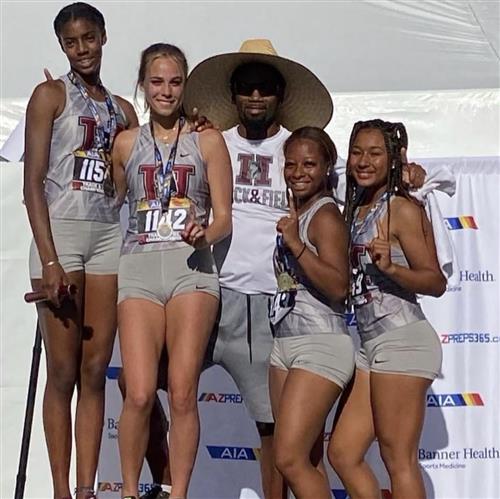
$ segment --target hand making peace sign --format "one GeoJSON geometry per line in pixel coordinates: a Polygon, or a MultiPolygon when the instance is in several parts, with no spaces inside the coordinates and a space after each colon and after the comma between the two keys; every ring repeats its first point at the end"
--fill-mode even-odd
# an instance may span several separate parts
{"type": "Polygon", "coordinates": [[[376,224],[377,228],[377,236],[372,240],[368,246],[368,248],[372,261],[382,273],[389,273],[393,266],[391,258],[391,250],[387,224],[382,222],[381,220],[377,220],[376,224]]]}

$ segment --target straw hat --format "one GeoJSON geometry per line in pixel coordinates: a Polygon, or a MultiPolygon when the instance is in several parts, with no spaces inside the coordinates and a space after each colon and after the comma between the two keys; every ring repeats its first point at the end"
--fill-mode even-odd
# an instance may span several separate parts
{"type": "Polygon", "coordinates": [[[236,107],[232,101],[230,82],[231,75],[236,68],[244,63],[257,62],[269,64],[278,70],[286,81],[284,100],[278,108],[277,121],[291,131],[306,125],[324,128],[329,122],[333,113],[333,103],[328,90],[312,72],[297,62],[278,56],[270,41],[262,39],[244,41],[239,52],[223,54],[211,57],[198,64],[189,75],[184,92],[184,108],[190,110],[196,107],[201,115],[205,116],[224,131],[239,123],[239,119],[236,107]]]}

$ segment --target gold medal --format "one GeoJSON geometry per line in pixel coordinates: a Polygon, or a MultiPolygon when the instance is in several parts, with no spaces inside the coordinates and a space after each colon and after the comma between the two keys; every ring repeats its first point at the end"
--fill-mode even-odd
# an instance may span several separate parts
{"type": "Polygon", "coordinates": [[[294,278],[289,274],[287,272],[283,272],[278,275],[277,281],[279,290],[284,291],[289,291],[293,289],[296,289],[296,282],[294,278]]]}
{"type": "Polygon", "coordinates": [[[168,240],[172,234],[173,230],[172,231],[172,227],[167,218],[167,213],[164,213],[161,217],[158,223],[157,230],[158,237],[163,240],[168,240]]]}

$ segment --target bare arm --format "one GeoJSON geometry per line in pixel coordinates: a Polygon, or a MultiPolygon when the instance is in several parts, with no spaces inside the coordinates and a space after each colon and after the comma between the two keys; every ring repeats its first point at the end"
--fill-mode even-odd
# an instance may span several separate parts
{"type": "Polygon", "coordinates": [[[204,239],[203,245],[212,245],[227,236],[232,231],[232,216],[231,212],[232,198],[232,173],[229,154],[221,133],[213,129],[207,129],[200,134],[200,147],[202,155],[207,166],[207,173],[213,213],[213,219],[209,226],[201,232],[196,229],[193,223],[188,224],[184,232],[186,241],[195,246],[197,241],[204,239]]]}
{"type": "Polygon", "coordinates": [[[379,237],[374,239],[369,247],[372,255],[372,259],[379,269],[395,282],[408,291],[426,295],[439,296],[443,294],[446,288],[446,281],[440,270],[431,225],[422,207],[404,198],[396,198],[391,205],[391,216],[390,239],[400,245],[409,264],[409,268],[393,263],[390,259],[390,247],[387,235],[387,221],[378,224],[379,237]]]}
{"type": "Polygon", "coordinates": [[[49,294],[55,303],[58,303],[55,297],[57,288],[61,282],[67,284],[66,275],[58,263],[54,263],[47,266],[48,262],[57,262],[58,258],[52,236],[47,203],[44,192],[44,183],[48,169],[53,122],[62,111],[65,104],[65,96],[63,84],[59,81],[49,81],[41,84],[36,87],[28,104],[26,119],[25,142],[24,179],[23,194],[32,231],[42,264],[43,270],[42,286],[49,294]]]}
{"type": "Polygon", "coordinates": [[[113,179],[117,195],[117,199],[120,205],[123,203],[128,189],[127,185],[125,167],[133,148],[137,135],[140,132],[138,127],[132,130],[126,130],[119,134],[115,139],[112,152],[112,163],[113,179]]]}
{"type": "Polygon", "coordinates": [[[125,115],[127,121],[126,128],[130,130],[139,126],[137,115],[134,108],[130,102],[123,98],[119,96],[115,96],[119,104],[125,115]]]}
{"type": "MultiPolygon", "coordinates": [[[[300,254],[299,263],[302,269],[315,288],[332,300],[338,302],[343,302],[347,294],[349,276],[348,255],[348,241],[346,225],[337,207],[332,204],[328,204],[319,209],[312,219],[308,231],[308,235],[311,242],[317,249],[318,255],[309,250],[299,238],[297,232],[297,237],[288,238],[287,245],[296,258],[300,254]]],[[[291,218],[285,219],[285,224],[295,216],[291,209],[291,218]]]]}

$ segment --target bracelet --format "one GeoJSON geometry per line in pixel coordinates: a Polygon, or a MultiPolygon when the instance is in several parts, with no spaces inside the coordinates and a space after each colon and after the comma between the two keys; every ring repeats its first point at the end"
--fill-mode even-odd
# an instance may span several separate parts
{"type": "Polygon", "coordinates": [[[59,263],[59,261],[57,260],[52,260],[42,265],[44,267],[49,267],[59,263]]]}
{"type": "Polygon", "coordinates": [[[305,251],[306,249],[306,245],[307,244],[303,243],[303,246],[299,254],[296,258],[296,261],[298,261],[305,251]]]}

